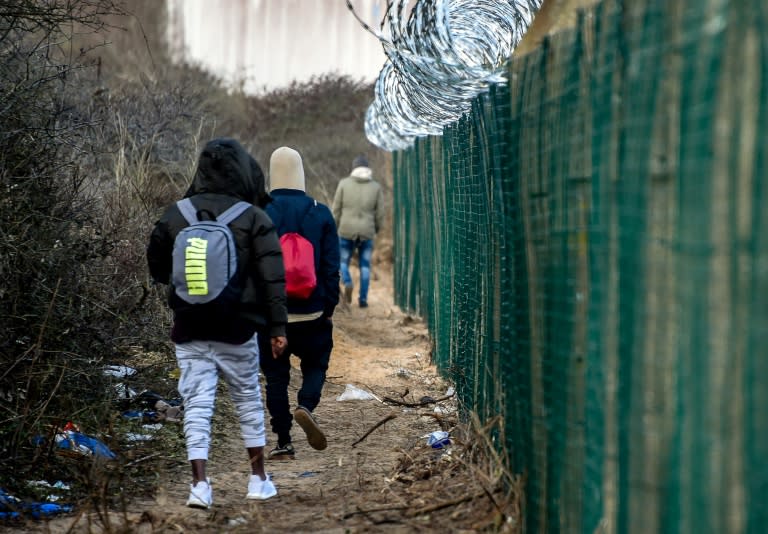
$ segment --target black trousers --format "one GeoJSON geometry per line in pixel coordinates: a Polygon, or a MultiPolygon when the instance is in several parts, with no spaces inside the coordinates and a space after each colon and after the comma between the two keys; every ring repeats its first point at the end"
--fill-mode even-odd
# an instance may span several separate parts
{"type": "Polygon", "coordinates": [[[302,382],[297,397],[297,403],[312,412],[319,404],[333,346],[332,332],[333,328],[331,319],[322,317],[311,321],[288,323],[286,332],[287,348],[277,360],[272,357],[270,338],[268,334],[259,333],[260,365],[266,379],[266,404],[269,414],[272,431],[277,434],[279,446],[291,441],[290,433],[293,418],[288,395],[288,387],[290,380],[290,355],[299,357],[302,376],[302,382]]]}

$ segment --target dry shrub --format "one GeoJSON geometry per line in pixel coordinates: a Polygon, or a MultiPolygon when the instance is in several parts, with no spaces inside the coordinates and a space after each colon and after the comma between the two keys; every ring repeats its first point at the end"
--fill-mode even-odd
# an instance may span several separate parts
{"type": "MultiPolygon", "coordinates": [[[[171,367],[167,336],[168,316],[161,290],[148,285],[144,250],[149,229],[161,206],[177,198],[189,179],[203,119],[203,88],[210,78],[192,69],[177,69],[174,81],[192,78],[194,83],[177,85],[140,76],[130,81],[120,76],[107,79],[93,55],[105,48],[86,49],[74,43],[87,31],[104,31],[103,16],[119,20],[123,12],[110,2],[13,0],[0,6],[0,229],[0,370],[0,450],[5,464],[16,468],[0,470],[0,487],[22,498],[30,492],[24,481],[52,477],[77,481],[82,494],[99,503],[119,496],[111,470],[84,457],[65,457],[53,444],[53,434],[68,421],[76,422],[83,432],[119,448],[113,425],[117,407],[113,380],[103,373],[103,365],[128,363],[133,355],[151,348],[163,350],[171,367]]],[[[158,381],[144,374],[144,388],[158,381]]]]}
{"type": "Polygon", "coordinates": [[[258,96],[245,94],[240,91],[220,89],[209,91],[205,109],[211,119],[211,134],[236,137],[250,150],[268,176],[270,155],[279,146],[289,146],[300,152],[303,160],[308,192],[322,202],[330,205],[339,180],[350,173],[352,160],[359,154],[367,154],[373,170],[389,192],[391,181],[387,165],[388,155],[370,143],[364,135],[364,118],[366,109],[372,98],[372,85],[362,83],[345,76],[330,74],[321,76],[258,96]]]}
{"type": "Polygon", "coordinates": [[[416,525],[426,521],[435,530],[478,532],[503,532],[512,534],[522,532],[523,478],[512,473],[499,452],[494,438],[503,430],[502,419],[496,418],[482,424],[473,413],[469,421],[450,427],[452,444],[446,449],[437,450],[422,444],[404,452],[391,478],[395,481],[389,490],[398,495],[399,500],[409,504],[401,513],[416,525]]]}
{"type": "Polygon", "coordinates": [[[29,471],[46,467],[40,457],[45,449],[30,446],[35,435],[45,435],[79,411],[84,425],[91,425],[104,418],[104,376],[92,372],[93,363],[101,358],[97,353],[108,350],[111,333],[104,319],[105,308],[92,291],[96,276],[90,266],[111,254],[115,241],[101,232],[96,204],[80,161],[92,123],[69,104],[65,95],[70,86],[77,84],[86,65],[83,56],[67,48],[72,21],[78,21],[81,27],[95,31],[101,27],[100,17],[105,13],[119,13],[119,7],[111,2],[10,0],[0,7],[0,184],[0,275],[0,396],[3,416],[0,420],[0,449],[5,464],[16,468],[1,470],[0,484],[13,488],[13,479],[23,478],[29,471]]]}
{"type": "Polygon", "coordinates": [[[9,0],[0,7],[0,277],[0,451],[4,464],[19,468],[0,470],[0,486],[23,497],[22,481],[67,471],[100,499],[118,498],[107,477],[100,479],[81,462],[62,461],[53,448],[32,445],[36,436],[51,436],[54,429],[73,419],[87,433],[119,446],[112,423],[116,415],[113,385],[101,370],[105,364],[130,364],[149,351],[163,356],[151,368],[140,369],[142,387],[166,386],[167,372],[175,366],[168,337],[169,313],[165,305],[165,288],[151,286],[146,269],[145,246],[151,227],[165,205],[177,200],[189,184],[201,146],[214,136],[238,137],[268,172],[269,154],[280,145],[291,145],[303,154],[310,194],[330,204],[338,180],[349,173],[351,161],[360,152],[366,153],[379,177],[386,171],[387,156],[370,145],[363,135],[363,119],[372,88],[339,76],[326,76],[256,98],[224,87],[214,77],[192,66],[167,64],[167,54],[151,45],[162,41],[162,2],[140,0],[131,6],[141,12],[126,17],[117,5],[104,0],[9,0]],[[108,43],[119,42],[123,52],[108,43]]]}

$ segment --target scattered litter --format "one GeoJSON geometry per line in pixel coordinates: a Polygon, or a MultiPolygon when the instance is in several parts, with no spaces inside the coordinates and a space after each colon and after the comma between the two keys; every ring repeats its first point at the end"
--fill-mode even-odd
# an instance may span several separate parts
{"type": "Polygon", "coordinates": [[[454,387],[450,385],[446,391],[445,396],[450,396],[454,395],[455,391],[454,387]]]}
{"type": "Polygon", "coordinates": [[[62,498],[61,493],[68,491],[71,489],[69,485],[59,480],[53,484],[50,483],[44,480],[40,480],[36,481],[28,481],[26,485],[33,487],[48,488],[55,491],[45,497],[48,501],[55,502],[62,498]]]}
{"type": "Polygon", "coordinates": [[[122,415],[126,418],[137,419],[141,419],[146,422],[156,422],[160,421],[175,422],[181,422],[183,419],[183,405],[181,399],[164,399],[160,394],[146,390],[135,396],[130,404],[135,405],[139,405],[140,409],[133,409],[124,411],[122,415]]]}
{"type": "Polygon", "coordinates": [[[407,378],[411,376],[412,372],[402,367],[397,370],[396,375],[399,377],[403,378],[407,378]]]}
{"type": "Polygon", "coordinates": [[[140,427],[147,431],[151,431],[151,433],[147,433],[129,432],[124,435],[126,439],[131,442],[138,442],[149,441],[155,438],[155,433],[159,430],[163,428],[162,423],[156,423],[152,424],[145,424],[140,427]]]}
{"type": "Polygon", "coordinates": [[[24,502],[17,498],[7,494],[4,490],[0,489],[0,519],[19,519],[25,517],[30,517],[36,519],[53,516],[62,513],[67,513],[73,510],[74,506],[43,502],[24,502]]]}
{"type": "Polygon", "coordinates": [[[129,387],[125,384],[121,383],[118,383],[113,385],[115,391],[118,399],[132,399],[137,396],[137,392],[129,387]]]}
{"type": "Polygon", "coordinates": [[[27,484],[34,487],[44,487],[62,490],[71,490],[70,486],[62,481],[58,481],[52,484],[44,480],[37,481],[29,481],[27,484]]]}
{"type": "Polygon", "coordinates": [[[133,368],[125,366],[117,365],[109,365],[104,368],[104,374],[115,377],[120,378],[125,378],[136,374],[137,370],[133,368]]]}
{"type": "Polygon", "coordinates": [[[137,419],[149,422],[158,420],[158,413],[154,411],[136,410],[131,410],[123,412],[122,417],[129,419],[137,419]]]}
{"type": "Polygon", "coordinates": [[[97,439],[79,432],[78,427],[69,421],[61,430],[55,434],[54,438],[58,448],[80,453],[87,456],[93,456],[113,460],[117,457],[105,444],[97,439]]]}
{"type": "Polygon", "coordinates": [[[155,405],[158,415],[158,419],[162,421],[173,422],[179,422],[183,421],[183,405],[179,404],[171,404],[162,400],[158,400],[155,405]]]}
{"type": "Polygon", "coordinates": [[[181,399],[165,399],[159,394],[149,390],[145,390],[137,396],[137,401],[141,403],[145,409],[157,412],[157,419],[172,422],[180,422],[183,418],[183,404],[181,399]]]}
{"type": "Polygon", "coordinates": [[[154,439],[154,435],[129,432],[124,435],[126,439],[131,442],[138,442],[149,441],[154,439]]]}
{"type": "Polygon", "coordinates": [[[447,446],[451,443],[448,432],[444,431],[435,431],[427,436],[427,444],[436,449],[441,449],[447,446]]]}
{"type": "Polygon", "coordinates": [[[337,397],[336,401],[359,400],[366,400],[377,399],[374,395],[351,384],[346,384],[345,391],[337,397]]]}
{"type": "Polygon", "coordinates": [[[154,409],[156,405],[159,401],[164,401],[162,395],[150,390],[144,390],[136,397],[135,402],[147,409],[154,409]]]}
{"type": "Polygon", "coordinates": [[[248,520],[243,517],[239,517],[228,520],[228,525],[233,527],[247,524],[248,520]]]}
{"type": "Polygon", "coordinates": [[[300,478],[314,477],[316,474],[315,472],[311,471],[306,471],[301,473],[297,476],[300,478]]]}

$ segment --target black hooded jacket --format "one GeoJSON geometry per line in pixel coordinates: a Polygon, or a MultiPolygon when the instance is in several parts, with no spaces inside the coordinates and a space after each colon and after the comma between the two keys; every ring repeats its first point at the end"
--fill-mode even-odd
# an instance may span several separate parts
{"type": "MultiPolygon", "coordinates": [[[[267,327],[271,336],[284,336],[287,317],[284,268],[279,240],[271,220],[261,208],[254,206],[229,224],[236,242],[238,261],[238,271],[244,274],[244,289],[238,310],[224,317],[199,312],[201,307],[187,304],[178,298],[170,287],[169,302],[175,313],[171,337],[174,342],[182,343],[194,340],[213,340],[240,345],[251,338],[257,327],[267,327]]],[[[257,163],[235,139],[219,138],[209,142],[202,151],[195,176],[185,196],[190,198],[202,217],[214,218],[240,200],[260,204],[268,199],[265,191],[263,174],[257,163]]],[[[174,238],[188,224],[174,203],[165,210],[150,236],[147,255],[150,274],[155,281],[168,285],[170,280],[174,238]]]]}

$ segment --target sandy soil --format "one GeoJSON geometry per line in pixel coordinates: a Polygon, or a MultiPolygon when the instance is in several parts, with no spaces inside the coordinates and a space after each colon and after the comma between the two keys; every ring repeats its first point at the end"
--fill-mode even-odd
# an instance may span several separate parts
{"type": "MultiPolygon", "coordinates": [[[[190,477],[187,463],[179,461],[162,473],[158,491],[149,498],[126,503],[124,513],[84,514],[79,519],[57,518],[45,527],[55,532],[101,532],[106,530],[137,532],[407,532],[513,530],[516,512],[510,513],[508,496],[500,494],[498,478],[467,463],[473,444],[463,442],[456,429],[457,417],[454,399],[433,403],[423,397],[444,398],[451,385],[439,378],[429,360],[429,338],[422,322],[401,312],[393,303],[389,272],[376,271],[369,298],[369,308],[361,309],[354,304],[349,310],[340,309],[335,316],[335,346],[321,403],[315,413],[328,438],[329,446],[324,452],[310,449],[300,428],[294,427],[295,461],[267,461],[267,469],[278,489],[278,496],[260,503],[245,500],[248,467],[234,415],[226,395],[220,395],[214,421],[215,441],[208,467],[214,493],[214,507],[208,511],[185,508],[190,477]],[[436,450],[426,445],[425,435],[442,428],[453,431],[453,444],[446,450],[436,450]],[[372,392],[379,400],[337,400],[348,384],[372,392]],[[426,402],[421,407],[398,404],[426,402]],[[102,528],[106,518],[113,527],[102,528]]],[[[300,369],[294,366],[290,393],[293,401],[301,379],[300,369]]],[[[274,446],[275,436],[268,431],[268,448],[274,446]]]]}

